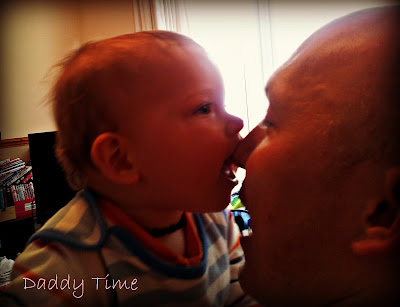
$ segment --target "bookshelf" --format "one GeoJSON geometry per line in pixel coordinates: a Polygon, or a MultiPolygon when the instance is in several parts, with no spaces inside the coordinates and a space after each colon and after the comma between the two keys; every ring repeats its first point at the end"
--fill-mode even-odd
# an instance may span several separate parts
{"type": "Polygon", "coordinates": [[[31,215],[35,215],[35,199],[33,183],[32,167],[24,161],[19,158],[0,160],[0,222],[20,218],[31,215]]]}
{"type": "MultiPolygon", "coordinates": [[[[31,206],[34,199],[32,193],[29,198],[26,190],[16,184],[21,182],[24,178],[28,177],[32,170],[29,165],[30,157],[29,151],[28,138],[22,138],[0,140],[0,182],[6,177],[4,173],[5,168],[5,164],[8,160],[11,173],[15,175],[9,177],[10,183],[15,183],[15,185],[9,185],[9,191],[14,190],[15,198],[10,196],[13,201],[13,205],[1,204],[0,215],[0,256],[5,256],[9,259],[15,259],[18,253],[22,252],[25,247],[26,243],[29,238],[35,231],[38,227],[36,221],[35,212],[31,206]],[[16,193],[20,194],[17,199],[16,193]],[[17,169],[13,169],[12,164],[17,169]],[[19,173],[20,178],[16,178],[19,173]]],[[[5,184],[2,183],[0,191],[4,203],[4,192],[5,184]]]]}
{"type": "Polygon", "coordinates": [[[17,252],[22,252],[29,237],[54,214],[74,197],[76,192],[71,189],[68,184],[64,173],[55,156],[54,149],[56,138],[56,131],[43,132],[28,134],[28,138],[22,138],[0,141],[0,184],[1,182],[1,170],[5,170],[4,163],[13,163],[21,165],[29,172],[27,168],[32,167],[32,179],[27,178],[27,182],[21,182],[22,185],[17,185],[10,189],[9,193],[14,193],[12,197],[13,205],[7,206],[7,210],[4,211],[0,210],[0,256],[12,256],[7,258],[15,258],[17,252]],[[29,184],[33,185],[34,193],[29,194],[29,184]],[[32,207],[32,201],[36,206],[32,207]]]}

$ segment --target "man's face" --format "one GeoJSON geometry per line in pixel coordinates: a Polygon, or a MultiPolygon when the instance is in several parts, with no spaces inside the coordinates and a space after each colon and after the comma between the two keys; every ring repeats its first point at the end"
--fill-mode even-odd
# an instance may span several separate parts
{"type": "MultiPolygon", "coordinates": [[[[300,60],[290,62],[272,76],[267,85],[266,92],[270,105],[266,117],[256,129],[253,140],[255,148],[245,163],[247,173],[244,185],[244,202],[250,212],[253,236],[241,240],[247,260],[240,280],[244,289],[262,301],[268,303],[285,302],[289,303],[302,302],[316,303],[327,302],[343,295],[353,295],[343,289],[348,289],[354,277],[346,265],[353,261],[350,247],[352,238],[360,235],[361,215],[358,210],[369,196],[368,192],[375,183],[370,178],[377,177],[368,166],[351,166],[352,155],[348,155],[346,143],[355,130],[347,126],[346,112],[340,110],[343,106],[335,102],[341,99],[339,91],[342,87],[339,81],[340,71],[333,67],[327,71],[311,67],[306,72],[300,60]],[[352,171],[343,172],[351,167],[352,171]],[[343,130],[343,125],[349,129],[343,130]],[[338,278],[346,275],[345,279],[338,278]]],[[[246,138],[241,146],[249,150],[249,145],[246,138]]]]}

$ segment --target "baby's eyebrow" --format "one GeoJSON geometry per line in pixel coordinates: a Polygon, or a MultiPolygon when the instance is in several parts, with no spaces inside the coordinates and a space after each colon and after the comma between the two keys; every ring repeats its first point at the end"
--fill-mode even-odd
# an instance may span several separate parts
{"type": "Polygon", "coordinates": [[[205,89],[194,93],[190,93],[186,98],[185,101],[191,100],[200,99],[212,100],[216,98],[216,93],[215,89],[205,89]]]}

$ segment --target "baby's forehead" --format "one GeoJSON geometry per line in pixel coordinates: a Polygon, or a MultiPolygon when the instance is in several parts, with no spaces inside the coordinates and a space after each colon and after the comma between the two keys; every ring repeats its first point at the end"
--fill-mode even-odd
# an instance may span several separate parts
{"type": "MultiPolygon", "coordinates": [[[[119,101],[129,101],[129,106],[139,104],[145,100],[152,101],[161,101],[159,97],[171,92],[180,92],[180,88],[176,88],[172,80],[189,78],[193,78],[192,73],[198,69],[195,58],[201,58],[201,62],[203,66],[208,64],[208,58],[202,49],[194,44],[179,45],[162,42],[145,42],[141,47],[143,56],[134,56],[125,58],[123,65],[115,71],[114,75],[109,77],[111,83],[115,86],[110,86],[107,90],[112,97],[115,94],[125,99],[119,101]],[[125,71],[121,73],[121,68],[125,71]]],[[[210,60],[209,65],[213,65],[210,60]]]]}
{"type": "Polygon", "coordinates": [[[147,40],[142,43],[139,47],[142,55],[143,62],[148,64],[149,69],[152,65],[171,64],[176,63],[182,61],[189,56],[205,56],[205,52],[201,47],[194,43],[190,42],[180,43],[168,41],[156,40],[147,40]]]}

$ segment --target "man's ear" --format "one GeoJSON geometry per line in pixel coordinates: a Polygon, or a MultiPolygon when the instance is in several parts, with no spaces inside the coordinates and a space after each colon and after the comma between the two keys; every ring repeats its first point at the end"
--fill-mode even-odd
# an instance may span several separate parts
{"type": "Polygon", "coordinates": [[[91,147],[91,159],[94,164],[106,178],[118,184],[134,184],[138,182],[139,178],[139,173],[135,166],[133,159],[129,150],[127,139],[115,133],[107,132],[101,134],[96,138],[91,147]]]}
{"type": "Polygon", "coordinates": [[[385,194],[383,199],[378,199],[370,203],[366,216],[366,237],[355,242],[353,242],[352,247],[353,252],[358,255],[365,255],[386,253],[387,252],[400,247],[400,168],[391,168],[386,172],[385,185],[385,194]]]}

